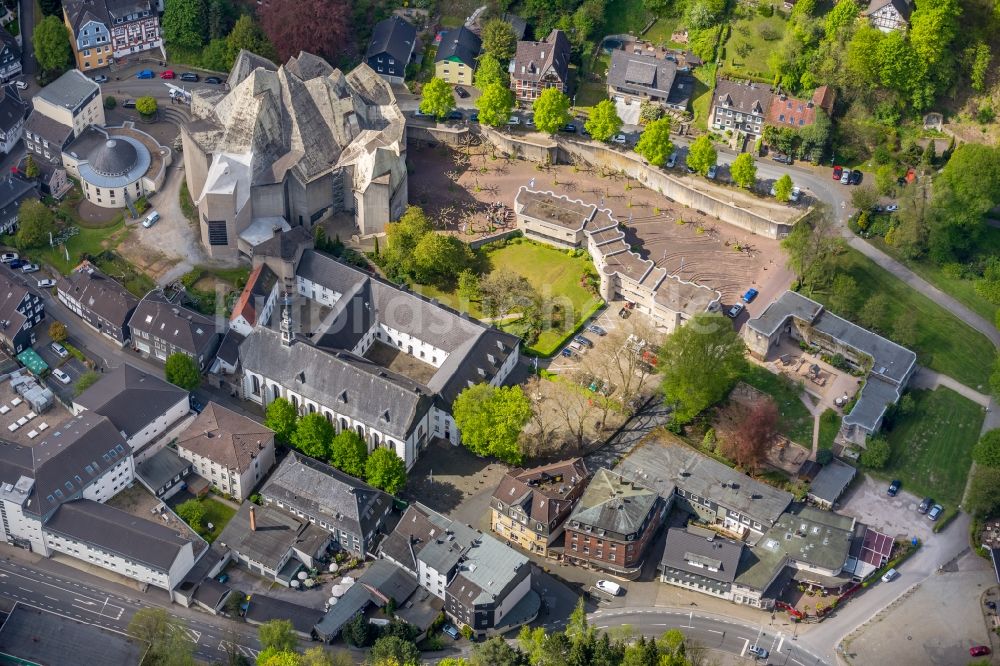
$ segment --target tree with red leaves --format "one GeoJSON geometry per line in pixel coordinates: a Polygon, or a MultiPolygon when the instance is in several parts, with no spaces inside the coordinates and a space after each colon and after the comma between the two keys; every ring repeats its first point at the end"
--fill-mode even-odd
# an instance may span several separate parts
{"type": "Polygon", "coordinates": [[[293,2],[282,0],[270,0],[257,9],[261,26],[272,44],[276,47],[281,63],[303,51],[321,56],[331,61],[344,52],[351,40],[350,11],[346,0],[300,0],[293,2]]]}
{"type": "Polygon", "coordinates": [[[777,433],[777,426],[779,414],[773,399],[768,398],[759,400],[753,404],[742,423],[735,427],[721,442],[722,453],[748,471],[754,471],[765,458],[767,450],[777,433]]]}

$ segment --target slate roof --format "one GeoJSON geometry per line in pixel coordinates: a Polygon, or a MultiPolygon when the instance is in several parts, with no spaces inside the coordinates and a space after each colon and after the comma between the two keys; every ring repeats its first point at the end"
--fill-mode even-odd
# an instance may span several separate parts
{"type": "Polygon", "coordinates": [[[7,336],[14,336],[22,328],[26,321],[26,316],[17,309],[28,294],[27,288],[14,282],[5,271],[0,275],[0,322],[6,321],[10,323],[0,327],[0,334],[7,336]]]}
{"type": "Polygon", "coordinates": [[[271,475],[260,492],[264,498],[282,502],[286,505],[325,521],[331,530],[338,529],[362,537],[371,533],[391,503],[391,496],[326,464],[292,451],[271,475]]]}
{"type": "Polygon", "coordinates": [[[724,79],[719,79],[716,84],[714,101],[713,105],[744,113],[748,113],[765,116],[772,101],[773,96],[770,88],[757,84],[750,84],[724,79]]]}
{"type": "Polygon", "coordinates": [[[413,594],[419,586],[416,579],[399,566],[385,559],[376,559],[370,563],[363,573],[357,580],[356,585],[361,585],[368,589],[374,603],[380,607],[385,605],[389,599],[393,599],[398,607],[403,605],[406,600],[413,594]]]}
{"type": "Polygon", "coordinates": [[[660,499],[655,491],[625,479],[616,473],[606,469],[598,469],[569,519],[575,527],[577,523],[598,529],[602,529],[621,535],[630,535],[640,531],[648,515],[655,510],[660,499]]]}
{"type": "Polygon", "coordinates": [[[543,42],[518,41],[515,56],[511,65],[511,79],[532,82],[540,81],[548,74],[554,74],[560,81],[565,83],[568,79],[568,70],[571,51],[569,41],[565,33],[559,30],[553,30],[543,42]]]}
{"type": "Polygon", "coordinates": [[[47,666],[77,666],[81,664],[108,666],[134,666],[141,663],[148,649],[148,644],[128,637],[124,633],[101,627],[92,623],[73,619],[64,615],[15,602],[14,607],[0,629],[0,654],[14,656],[24,661],[18,663],[43,664],[47,666]]]}
{"type": "Polygon", "coordinates": [[[274,234],[271,238],[254,247],[254,256],[271,256],[287,260],[294,259],[299,249],[303,246],[313,241],[313,235],[303,226],[294,226],[289,230],[274,234]]]}
{"type": "Polygon", "coordinates": [[[61,166],[61,151],[73,135],[73,128],[48,117],[38,111],[32,111],[25,124],[25,131],[38,136],[50,143],[50,152],[53,156],[52,160],[58,160],[61,166]]]}
{"type": "Polygon", "coordinates": [[[102,375],[98,381],[74,399],[74,403],[110,419],[116,429],[128,438],[140,432],[165,414],[169,409],[188,397],[187,391],[126,362],[110,372],[102,375]]]}
{"type": "Polygon", "coordinates": [[[36,97],[44,100],[55,106],[61,107],[71,110],[76,110],[94,94],[100,95],[100,86],[77,69],[70,69],[54,81],[35,93],[36,97]]]}
{"type": "Polygon", "coordinates": [[[524,555],[489,535],[481,535],[472,542],[461,558],[458,572],[447,586],[447,592],[466,606],[488,604],[498,600],[499,596],[511,581],[523,572],[525,567],[531,567],[528,558],[524,555]]]}
{"type": "Polygon", "coordinates": [[[212,578],[205,578],[199,585],[193,596],[193,599],[213,609],[218,609],[227,595],[232,591],[230,587],[212,578]]]}
{"type": "Polygon", "coordinates": [[[404,19],[395,15],[376,23],[366,54],[367,59],[382,53],[386,53],[404,66],[408,63],[416,38],[416,28],[404,19]]]}
{"type": "Polygon", "coordinates": [[[182,549],[191,543],[172,529],[153,521],[140,518],[117,508],[91,500],[81,499],[61,505],[45,526],[45,530],[85,543],[92,544],[100,549],[140,563],[160,572],[168,572],[182,549]]]}
{"type": "Polygon", "coordinates": [[[348,589],[328,611],[316,623],[313,628],[317,635],[327,641],[332,641],[347,623],[374,603],[368,589],[356,583],[348,589]]]}
{"type": "Polygon", "coordinates": [[[607,82],[609,86],[628,93],[666,98],[669,96],[677,70],[676,62],[647,55],[629,53],[621,49],[612,50],[611,62],[607,76],[607,82]]]}
{"type": "MultiPolygon", "coordinates": [[[[17,124],[23,122],[29,109],[28,103],[22,100],[17,90],[13,84],[8,84],[3,87],[3,95],[0,99],[0,131],[7,132],[11,131],[17,124]]],[[[5,30],[0,29],[0,35],[7,35],[5,30]]]]}
{"type": "Polygon", "coordinates": [[[867,8],[862,13],[862,15],[868,16],[887,6],[891,5],[902,17],[903,19],[908,21],[912,12],[912,4],[904,0],[872,0],[867,8]]]}
{"type": "Polygon", "coordinates": [[[823,467],[810,484],[809,496],[831,504],[835,503],[856,475],[857,471],[854,467],[837,459],[833,460],[823,467]]]}
{"type": "Polygon", "coordinates": [[[250,326],[255,326],[258,322],[256,309],[258,305],[263,305],[271,293],[278,280],[277,276],[266,264],[262,263],[252,271],[242,292],[233,309],[230,321],[236,320],[241,314],[250,326]]]}
{"type": "Polygon", "coordinates": [[[0,228],[4,228],[13,222],[18,216],[21,204],[25,200],[29,198],[39,199],[39,195],[35,184],[21,179],[13,175],[9,175],[0,179],[0,228]]]}
{"type": "Polygon", "coordinates": [[[481,50],[481,42],[480,37],[464,26],[443,32],[438,50],[434,62],[440,62],[446,60],[463,62],[468,67],[475,69],[477,60],[481,50]]]}
{"type": "Polygon", "coordinates": [[[527,30],[527,23],[525,19],[519,16],[509,12],[505,12],[502,16],[502,20],[508,23],[513,30],[515,38],[517,41],[523,40],[527,30]]]}
{"type": "Polygon", "coordinates": [[[247,620],[259,624],[275,619],[287,620],[291,622],[295,630],[302,634],[308,635],[323,613],[318,610],[260,594],[253,594],[250,599],[246,615],[247,620]]]}
{"type": "Polygon", "coordinates": [[[146,483],[144,484],[156,491],[163,487],[178,475],[182,474],[187,470],[191,469],[192,463],[181,458],[172,448],[164,447],[152,456],[137,464],[134,472],[146,483]]]}
{"type": "Polygon", "coordinates": [[[229,328],[221,342],[216,357],[220,360],[235,368],[239,363],[239,347],[246,338],[233,328],[229,328]]]}
{"type": "Polygon", "coordinates": [[[57,288],[79,302],[84,306],[104,319],[121,327],[126,326],[133,311],[140,301],[120,284],[86,262],[67,276],[58,278],[57,288]]]}
{"type": "Polygon", "coordinates": [[[188,308],[170,303],[161,293],[153,291],[146,295],[139,303],[129,321],[132,330],[146,331],[152,336],[163,339],[197,358],[217,335],[217,329],[213,319],[188,308]]]}
{"type": "Polygon", "coordinates": [[[257,455],[264,449],[273,446],[274,432],[265,426],[251,419],[210,401],[203,410],[182,433],[177,436],[177,446],[207,458],[228,469],[234,469],[241,473],[249,469],[257,455]]]}
{"type": "Polygon", "coordinates": [[[731,540],[709,531],[695,530],[676,527],[667,530],[665,546],[660,566],[671,568],[723,582],[731,583],[735,580],[744,546],[743,543],[731,540]]]}
{"type": "Polygon", "coordinates": [[[277,570],[278,566],[293,547],[312,554],[330,539],[330,534],[318,526],[273,506],[257,506],[249,502],[244,502],[217,539],[217,543],[272,570],[277,570]],[[255,511],[256,531],[250,529],[250,509],[255,511]]]}
{"type": "Polygon", "coordinates": [[[538,521],[548,525],[554,520],[565,515],[573,506],[573,497],[578,489],[586,484],[589,473],[583,458],[575,458],[529,469],[514,469],[507,472],[493,493],[493,498],[507,505],[517,505],[534,521],[538,521]]]}

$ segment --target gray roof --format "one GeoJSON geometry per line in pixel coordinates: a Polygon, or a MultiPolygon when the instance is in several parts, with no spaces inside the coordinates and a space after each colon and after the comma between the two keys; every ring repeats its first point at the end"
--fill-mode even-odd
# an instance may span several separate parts
{"type": "Polygon", "coordinates": [[[446,60],[457,60],[474,69],[481,50],[481,42],[480,37],[464,26],[443,32],[440,45],[435,58],[435,62],[446,60]]]}
{"type": "Polygon", "coordinates": [[[719,79],[716,83],[713,105],[741,112],[762,115],[766,114],[773,98],[770,88],[760,84],[746,83],[724,79],[719,79]]]}
{"type": "Polygon", "coordinates": [[[193,596],[193,599],[214,609],[219,608],[226,597],[232,591],[230,587],[212,578],[206,578],[200,583],[193,596]]]}
{"type": "Polygon", "coordinates": [[[287,260],[293,259],[302,246],[313,242],[313,235],[303,226],[293,226],[289,230],[274,234],[271,238],[255,246],[253,250],[254,257],[272,256],[287,260]]]}
{"type": "Polygon", "coordinates": [[[514,35],[517,40],[523,40],[527,30],[527,23],[525,19],[519,16],[509,12],[505,12],[502,17],[502,20],[508,23],[514,31],[514,35]]]}
{"type": "Polygon", "coordinates": [[[363,586],[356,584],[348,589],[346,593],[339,598],[336,604],[331,607],[313,627],[316,634],[325,640],[330,641],[336,637],[344,626],[357,615],[363,612],[370,605],[374,604],[371,593],[363,586]]]}
{"type": "Polygon", "coordinates": [[[696,85],[696,81],[695,77],[684,74],[677,74],[674,78],[674,82],[670,90],[670,94],[666,100],[667,104],[688,107],[696,85]]]}
{"type": "Polygon", "coordinates": [[[21,58],[22,52],[19,44],[16,39],[5,27],[0,30],[0,42],[2,42],[2,48],[0,48],[0,53],[9,50],[14,58],[19,61],[21,58]]]}
{"type": "Polygon", "coordinates": [[[281,502],[326,522],[333,529],[338,529],[362,537],[371,533],[391,503],[391,496],[326,464],[292,451],[272,474],[260,492],[263,497],[281,502]]]}
{"type": "Polygon", "coordinates": [[[515,55],[510,67],[511,79],[536,82],[549,75],[554,75],[562,83],[567,82],[571,49],[569,41],[565,33],[560,30],[553,30],[546,39],[540,42],[518,41],[515,55]]]}
{"type": "Polygon", "coordinates": [[[632,94],[647,95],[665,98],[669,96],[676,74],[677,66],[675,62],[646,55],[629,53],[620,49],[612,51],[611,64],[608,71],[607,80],[609,86],[632,94]]]}
{"type": "Polygon", "coordinates": [[[247,620],[258,624],[277,619],[287,620],[291,622],[295,630],[303,634],[309,634],[316,623],[320,618],[322,611],[279,599],[259,594],[253,594],[250,599],[246,615],[247,620]]]}
{"type": "Polygon", "coordinates": [[[239,349],[245,338],[233,328],[229,328],[223,338],[217,351],[216,356],[218,359],[234,367],[239,364],[239,349]]]}
{"type": "Polygon", "coordinates": [[[760,482],[683,444],[673,441],[663,435],[641,445],[622,461],[617,469],[625,478],[632,479],[654,489],[666,498],[677,488],[690,492],[748,516],[767,527],[771,526],[787,508],[793,499],[793,494],[760,482]]]}
{"type": "Polygon", "coordinates": [[[274,571],[293,547],[312,554],[331,537],[329,533],[305,519],[301,519],[276,507],[270,506],[257,506],[249,502],[244,502],[217,539],[217,543],[274,571]],[[255,511],[256,531],[250,529],[250,509],[255,511]]]}
{"type": "Polygon", "coordinates": [[[101,376],[99,380],[75,399],[74,403],[96,413],[107,417],[126,438],[130,438],[161,418],[172,407],[188,398],[189,392],[126,362],[112,371],[101,376]]]}
{"type": "Polygon", "coordinates": [[[100,86],[77,69],[71,69],[35,94],[38,97],[54,105],[71,110],[76,110],[92,96],[100,94],[100,86]]]}
{"type": "Polygon", "coordinates": [[[274,446],[274,432],[256,421],[233,411],[213,401],[209,401],[204,408],[184,431],[177,436],[176,445],[208,459],[228,469],[236,469],[240,474],[249,469],[259,453],[274,446]]]}
{"type": "Polygon", "coordinates": [[[116,139],[109,139],[97,147],[87,156],[91,166],[99,174],[107,176],[118,176],[129,172],[135,165],[138,159],[138,150],[129,142],[116,139]]]}
{"type": "Polygon", "coordinates": [[[16,220],[22,202],[26,199],[30,198],[39,199],[37,188],[34,183],[28,182],[12,175],[0,179],[0,228],[4,227],[16,220]]]}
{"type": "Polygon", "coordinates": [[[397,606],[401,606],[413,593],[419,586],[417,580],[402,568],[386,559],[377,559],[372,561],[365,571],[357,580],[357,584],[368,588],[372,595],[374,603],[381,606],[390,599],[394,600],[397,606]]]}
{"type": "Polygon", "coordinates": [[[404,66],[408,63],[416,38],[416,28],[404,19],[398,16],[394,15],[377,23],[373,31],[372,37],[365,57],[370,58],[385,52],[404,66]]]}
{"type": "MultiPolygon", "coordinates": [[[[11,84],[6,84],[2,90],[2,98],[0,98],[0,130],[7,132],[19,123],[24,121],[29,108],[28,103],[22,100],[16,88],[11,84]]],[[[7,35],[5,30],[0,29],[0,35],[7,35]]]]}
{"type": "Polygon", "coordinates": [[[179,457],[173,449],[165,447],[155,454],[136,465],[135,473],[144,481],[147,486],[155,491],[160,489],[177,476],[183,474],[192,467],[192,463],[179,457]]]}
{"type": "Polygon", "coordinates": [[[25,131],[39,136],[50,143],[50,153],[54,153],[52,159],[61,162],[61,151],[73,135],[73,128],[50,118],[37,111],[31,111],[25,125],[25,131]]]}
{"type": "Polygon", "coordinates": [[[767,306],[763,312],[756,318],[749,321],[746,325],[751,329],[769,337],[791,317],[807,322],[815,320],[823,308],[821,304],[791,290],[785,292],[777,299],[767,306]]]}
{"type": "Polygon", "coordinates": [[[91,128],[103,135],[97,145],[84,147],[78,145],[84,133],[67,148],[67,152],[74,154],[86,154],[85,158],[77,165],[82,178],[94,186],[111,188],[128,186],[146,174],[152,161],[149,151],[139,140],[129,136],[117,135],[113,138],[102,131],[91,128]]]}
{"type": "Polygon", "coordinates": [[[88,264],[64,277],[59,278],[57,288],[106,320],[120,327],[126,326],[133,311],[140,301],[120,284],[88,264]]]}
{"type": "Polygon", "coordinates": [[[616,473],[606,469],[598,469],[568,520],[572,525],[578,523],[625,536],[637,533],[643,526],[648,516],[655,511],[660,499],[656,491],[623,478],[616,473]]]}
{"type": "Polygon", "coordinates": [[[837,501],[841,495],[856,475],[857,471],[854,467],[837,459],[833,460],[823,467],[810,484],[809,496],[831,504],[837,501]]]}
{"type": "Polygon", "coordinates": [[[168,302],[160,292],[151,292],[139,302],[129,322],[132,331],[146,331],[152,336],[163,339],[197,358],[217,336],[218,332],[214,320],[193,310],[168,302]]]}
{"type": "Polygon", "coordinates": [[[128,637],[124,633],[17,602],[0,629],[0,654],[13,656],[31,663],[49,666],[78,666],[84,664],[107,666],[134,666],[140,663],[148,649],[148,644],[128,637]]]}
{"type": "Polygon", "coordinates": [[[674,527],[667,531],[664,551],[661,560],[661,567],[668,567],[723,582],[731,583],[735,580],[744,544],[724,537],[712,531],[674,527]]]}
{"type": "Polygon", "coordinates": [[[45,525],[45,530],[85,543],[91,544],[100,549],[140,563],[160,572],[168,572],[182,550],[193,543],[168,527],[156,522],[137,517],[120,509],[91,500],[82,499],[62,505],[45,525]]]}
{"type": "Polygon", "coordinates": [[[530,564],[526,556],[491,536],[483,534],[473,541],[464,553],[456,576],[448,585],[447,592],[466,605],[480,605],[494,602],[513,579],[521,575],[530,564]]]}

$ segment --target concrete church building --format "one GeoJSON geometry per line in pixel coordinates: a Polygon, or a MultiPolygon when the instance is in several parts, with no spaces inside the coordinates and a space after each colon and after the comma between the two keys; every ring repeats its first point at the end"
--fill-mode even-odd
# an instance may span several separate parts
{"type": "Polygon", "coordinates": [[[212,258],[235,258],[238,254],[253,255],[253,247],[270,239],[276,231],[302,225],[307,228],[337,212],[352,212],[360,235],[380,234],[388,222],[399,217],[407,205],[407,188],[405,120],[389,84],[364,63],[345,75],[317,56],[302,52],[281,66],[242,50],[228,78],[228,90],[195,90],[191,108],[194,119],[181,130],[187,186],[199,210],[201,240],[212,258]]]}

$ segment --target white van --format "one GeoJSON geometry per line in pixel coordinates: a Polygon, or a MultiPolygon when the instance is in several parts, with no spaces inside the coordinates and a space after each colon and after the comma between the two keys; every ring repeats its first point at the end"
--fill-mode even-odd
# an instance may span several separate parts
{"type": "Polygon", "coordinates": [[[147,216],[142,223],[142,226],[147,229],[152,227],[160,218],[159,212],[154,211],[147,216]]]}
{"type": "Polygon", "coordinates": [[[888,583],[892,581],[900,575],[894,568],[890,568],[881,578],[882,582],[888,583]]]}

